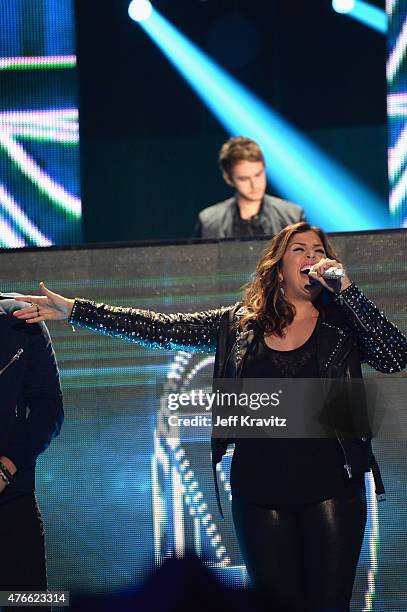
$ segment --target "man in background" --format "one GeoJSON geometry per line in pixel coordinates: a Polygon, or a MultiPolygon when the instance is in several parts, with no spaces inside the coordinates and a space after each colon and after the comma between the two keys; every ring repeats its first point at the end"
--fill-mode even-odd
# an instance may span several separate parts
{"type": "Polygon", "coordinates": [[[219,155],[219,165],[225,182],[235,190],[235,195],[231,198],[203,209],[199,214],[195,234],[198,238],[223,238],[249,236],[274,235],[289,224],[304,221],[304,211],[300,206],[266,194],[266,173],[264,156],[258,144],[249,138],[240,136],[231,138],[222,146],[219,155]]]}
{"type": "Polygon", "coordinates": [[[62,396],[57,365],[49,334],[44,323],[28,325],[12,316],[13,311],[27,305],[15,300],[16,294],[0,294],[0,537],[1,561],[0,580],[0,591],[43,591],[47,589],[47,578],[44,533],[41,515],[35,497],[35,468],[37,456],[47,448],[53,438],[59,433],[63,420],[62,396]]]}

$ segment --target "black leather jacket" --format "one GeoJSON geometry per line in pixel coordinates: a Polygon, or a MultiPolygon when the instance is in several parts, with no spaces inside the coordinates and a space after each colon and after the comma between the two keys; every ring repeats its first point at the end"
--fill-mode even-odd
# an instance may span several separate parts
{"type": "MultiPolygon", "coordinates": [[[[214,378],[240,378],[250,346],[261,332],[257,325],[249,322],[244,329],[238,330],[236,320],[243,313],[241,304],[217,309],[189,314],[165,314],[144,310],[109,306],[88,301],[76,299],[70,319],[71,324],[82,326],[103,334],[136,342],[147,347],[210,353],[215,351],[214,378]]],[[[388,320],[355,284],[351,284],[327,306],[324,318],[318,322],[318,365],[321,378],[362,378],[361,363],[365,362],[380,372],[391,373],[401,371],[407,364],[407,338],[388,320]]],[[[337,435],[344,457],[344,468],[349,477],[372,469],[375,480],[376,493],[380,499],[384,497],[384,489],[379,470],[373,454],[370,439],[366,437],[354,438],[337,435]]],[[[216,478],[216,466],[226,451],[229,440],[212,437],[212,458],[218,503],[222,514],[216,478]]]]}
{"type": "Polygon", "coordinates": [[[0,504],[6,503],[12,498],[34,493],[35,485],[35,467],[37,456],[45,450],[60,431],[64,417],[61,388],[58,369],[49,333],[44,323],[28,325],[14,317],[12,312],[28,305],[15,299],[19,294],[0,294],[0,395],[1,399],[0,414],[0,453],[13,461],[18,470],[11,484],[4,489],[0,496],[0,504]]]}

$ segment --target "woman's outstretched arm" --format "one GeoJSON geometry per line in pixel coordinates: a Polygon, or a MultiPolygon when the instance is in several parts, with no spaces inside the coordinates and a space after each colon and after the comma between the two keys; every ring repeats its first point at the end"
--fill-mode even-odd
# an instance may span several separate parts
{"type": "Polygon", "coordinates": [[[25,320],[29,323],[36,323],[46,320],[59,320],[68,319],[71,324],[81,326],[101,334],[107,335],[134,342],[146,347],[182,350],[193,352],[213,352],[216,347],[218,330],[221,318],[231,307],[222,308],[193,313],[185,313],[167,314],[133,308],[116,307],[81,299],[72,300],[51,291],[41,283],[42,296],[23,296],[24,301],[32,302],[32,305],[13,313],[17,318],[25,320]]]}

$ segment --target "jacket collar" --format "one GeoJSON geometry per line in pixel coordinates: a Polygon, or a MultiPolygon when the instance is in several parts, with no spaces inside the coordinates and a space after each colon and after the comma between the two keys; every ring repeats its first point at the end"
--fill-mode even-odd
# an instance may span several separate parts
{"type": "Polygon", "coordinates": [[[351,341],[350,338],[340,326],[327,320],[324,320],[320,317],[317,324],[318,325],[317,336],[317,352],[318,368],[321,373],[327,370],[341,351],[344,345],[351,341]]]}

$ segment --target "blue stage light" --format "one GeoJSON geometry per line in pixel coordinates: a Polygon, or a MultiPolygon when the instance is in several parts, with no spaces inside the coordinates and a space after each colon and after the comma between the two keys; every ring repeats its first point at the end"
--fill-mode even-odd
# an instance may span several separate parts
{"type": "Polygon", "coordinates": [[[345,14],[382,33],[386,33],[388,28],[388,18],[385,11],[362,0],[332,0],[332,6],[335,11],[339,13],[345,14]]]}
{"type": "Polygon", "coordinates": [[[150,0],[132,0],[129,6],[128,11],[130,18],[137,22],[141,22],[147,20],[151,16],[152,12],[152,6],[150,0]]]}
{"type": "Polygon", "coordinates": [[[332,5],[334,10],[339,13],[348,13],[354,9],[355,4],[355,0],[332,0],[332,5]]]}
{"type": "Polygon", "coordinates": [[[314,145],[280,116],[212,60],[153,8],[151,17],[139,25],[143,28],[231,135],[246,135],[259,142],[266,156],[268,176],[284,196],[305,206],[308,220],[323,227],[328,231],[344,231],[367,230],[390,227],[390,223],[386,200],[382,200],[314,145]]]}

